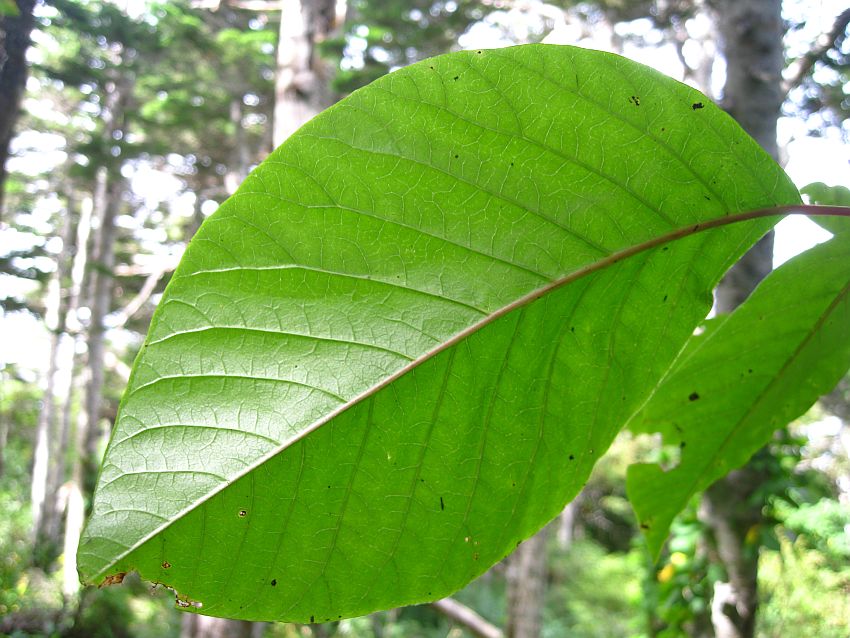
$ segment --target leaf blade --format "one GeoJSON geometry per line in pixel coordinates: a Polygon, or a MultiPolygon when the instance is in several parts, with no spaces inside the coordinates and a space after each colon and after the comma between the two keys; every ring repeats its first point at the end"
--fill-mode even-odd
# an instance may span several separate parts
{"type": "Polygon", "coordinates": [[[850,242],[841,235],[781,266],[770,275],[745,303],[687,352],[629,428],[636,432],[662,431],[667,441],[682,445],[681,463],[667,472],[653,464],[635,464],[628,469],[627,490],[653,555],[658,556],[674,516],[683,509],[692,495],[702,490],[730,470],[743,465],[756,450],[765,444],[773,431],[805,413],[820,395],[830,391],[850,366],[850,333],[845,326],[850,325],[850,242]]]}
{"type": "Polygon", "coordinates": [[[714,106],[692,110],[697,92],[614,56],[566,48],[528,47],[502,52],[454,54],[405,69],[352,96],[309,124],[251,175],[238,193],[203,225],[166,292],[123,401],[80,554],[81,569],[90,581],[120,568],[172,586],[216,615],[306,620],[342,610],[346,615],[447,593],[481,572],[554,514],[579,489],[593,462],[642,400],[708,307],[711,286],[768,223],[720,229],[650,249],[661,237],[737,210],[799,201],[795,189],[763,152],[714,106]],[[259,562],[234,572],[244,542],[279,560],[281,573],[299,575],[303,590],[285,589],[259,562]],[[374,565],[402,555],[409,581],[377,586],[374,565]],[[524,374],[534,391],[519,392],[504,380],[507,363],[524,374]],[[387,514],[367,508],[352,493],[402,503],[387,514]],[[405,522],[409,516],[441,542],[426,550],[405,522]],[[380,465],[393,450],[408,451],[403,470],[380,465]],[[352,554],[359,538],[373,560],[354,569],[352,554]],[[509,519],[498,536],[486,530],[496,510],[509,519]],[[437,511],[455,521],[451,538],[431,518],[437,511]],[[528,470],[504,486],[502,464],[528,470]],[[539,433],[529,438],[516,428],[517,414],[539,433]],[[376,414],[384,425],[381,439],[367,436],[376,414]],[[496,422],[496,443],[481,434],[481,423],[496,422]],[[381,548],[363,542],[376,520],[381,548]],[[337,583],[324,582],[331,564],[345,574],[337,583]],[[642,323],[650,316],[660,326],[648,339],[642,323]],[[440,478],[421,496],[423,472],[440,478]],[[287,486],[273,501],[263,500],[270,486],[287,486]],[[423,554],[449,571],[435,576],[423,554]],[[549,293],[521,308],[517,302],[541,291],[549,293]],[[573,319],[573,332],[546,317],[573,319]],[[585,375],[582,384],[569,383],[571,372],[585,375]],[[629,371],[630,358],[649,362],[629,371]],[[379,587],[367,601],[357,592],[379,587]],[[546,288],[573,275],[569,286],[546,288]],[[621,162],[605,161],[615,149],[621,162]]]}

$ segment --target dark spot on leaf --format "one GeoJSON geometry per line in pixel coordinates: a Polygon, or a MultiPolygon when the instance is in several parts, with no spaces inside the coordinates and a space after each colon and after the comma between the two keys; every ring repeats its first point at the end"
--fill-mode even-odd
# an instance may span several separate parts
{"type": "Polygon", "coordinates": [[[512,486],[515,487],[516,487],[516,482],[514,482],[516,481],[512,482],[512,486]]]}
{"type": "Polygon", "coordinates": [[[454,79],[456,82],[459,78],[459,76],[454,76],[453,80],[454,79]]]}
{"type": "Polygon", "coordinates": [[[630,96],[629,101],[633,104],[638,107],[640,106],[640,98],[637,96],[634,95],[630,96]]]}
{"type": "Polygon", "coordinates": [[[425,479],[424,478],[420,478],[420,482],[424,483],[425,481],[425,479]]]}
{"type": "Polygon", "coordinates": [[[172,566],[171,565],[168,561],[163,561],[161,565],[162,568],[164,569],[168,569],[172,566]]]}
{"type": "Polygon", "coordinates": [[[668,246],[664,246],[662,249],[663,251],[667,251],[669,248],[668,246]]]}
{"type": "Polygon", "coordinates": [[[700,395],[696,392],[692,392],[688,397],[689,401],[695,401],[699,399],[700,395]]]}
{"type": "Polygon", "coordinates": [[[646,530],[650,529],[650,526],[646,523],[641,523],[640,526],[641,529],[646,530]]]}
{"type": "Polygon", "coordinates": [[[701,109],[705,107],[704,106],[702,102],[697,102],[692,104],[692,109],[695,110],[701,109]]]}
{"type": "Polygon", "coordinates": [[[753,373],[753,369],[749,368],[751,369],[748,369],[748,373],[751,374],[753,373]]]}
{"type": "Polygon", "coordinates": [[[679,445],[680,449],[684,449],[686,447],[686,443],[685,441],[681,441],[679,445]]]}
{"type": "Polygon", "coordinates": [[[665,302],[667,301],[668,297],[668,295],[664,295],[663,300],[665,302]]]}
{"type": "Polygon", "coordinates": [[[479,50],[478,49],[477,54],[482,54],[482,52],[483,51],[479,50]]]}
{"type": "Polygon", "coordinates": [[[328,484],[327,489],[331,489],[331,486],[329,485],[328,484]]]}
{"type": "Polygon", "coordinates": [[[575,332],[575,328],[576,327],[572,326],[570,327],[570,331],[574,333],[575,332]]]}
{"type": "Polygon", "coordinates": [[[271,586],[274,587],[277,585],[277,581],[276,579],[272,579],[271,582],[271,586]]]}
{"type": "Polygon", "coordinates": [[[311,624],[315,622],[315,618],[312,614],[310,617],[310,622],[311,624]]]}
{"type": "Polygon", "coordinates": [[[569,455],[569,460],[572,461],[575,459],[575,456],[572,454],[569,455]]]}
{"type": "Polygon", "coordinates": [[[674,423],[673,422],[673,427],[675,428],[677,432],[682,433],[683,431],[681,427],[678,424],[674,423]]]}
{"type": "Polygon", "coordinates": [[[432,70],[434,69],[434,66],[432,65],[428,67],[432,70]]]}
{"type": "Polygon", "coordinates": [[[711,201],[711,198],[709,196],[705,195],[703,195],[704,199],[708,200],[706,201],[711,201]]]}
{"type": "Polygon", "coordinates": [[[666,130],[665,126],[664,128],[663,126],[661,129],[662,132],[665,132],[666,130]]]}
{"type": "Polygon", "coordinates": [[[440,505],[441,511],[445,509],[444,501],[442,495],[440,498],[440,505]]]}
{"type": "Polygon", "coordinates": [[[247,514],[247,510],[243,509],[241,509],[240,511],[239,509],[238,516],[241,517],[245,517],[247,514]]]}
{"type": "Polygon", "coordinates": [[[479,554],[480,553],[477,552],[473,553],[473,560],[476,560],[476,562],[479,558],[479,554]]]}
{"type": "Polygon", "coordinates": [[[455,159],[459,158],[459,156],[460,155],[456,154],[454,156],[455,159]]]}

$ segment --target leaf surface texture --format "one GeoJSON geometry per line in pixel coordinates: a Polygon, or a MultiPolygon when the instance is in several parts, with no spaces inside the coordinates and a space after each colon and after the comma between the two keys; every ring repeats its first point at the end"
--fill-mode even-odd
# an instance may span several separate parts
{"type": "Polygon", "coordinates": [[[119,411],[79,556],[84,579],[95,583],[116,572],[137,570],[147,579],[166,584],[210,614],[250,619],[316,622],[442,597],[465,585],[552,518],[581,489],[597,457],[648,396],[710,307],[711,290],[724,271],[770,226],[770,221],[743,222],[664,243],[664,238],[731,213],[800,201],[788,178],[732,120],[696,91],[621,57],[576,48],[535,45],[502,50],[447,54],[395,72],[352,95],[311,121],[260,165],[194,237],[162,300],[119,411]]]}

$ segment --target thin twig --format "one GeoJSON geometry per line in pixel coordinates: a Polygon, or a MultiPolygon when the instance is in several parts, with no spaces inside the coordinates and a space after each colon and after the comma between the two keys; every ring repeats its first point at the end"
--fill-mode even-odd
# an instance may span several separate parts
{"type": "Polygon", "coordinates": [[[129,320],[142,306],[150,297],[165,272],[165,268],[158,268],[149,274],[139,292],[114,318],[110,323],[110,327],[115,328],[119,328],[124,327],[129,320]]]}
{"type": "Polygon", "coordinates": [[[503,638],[503,631],[485,619],[473,610],[454,599],[449,597],[431,603],[432,607],[446,616],[456,623],[461,625],[479,638],[503,638]]]}

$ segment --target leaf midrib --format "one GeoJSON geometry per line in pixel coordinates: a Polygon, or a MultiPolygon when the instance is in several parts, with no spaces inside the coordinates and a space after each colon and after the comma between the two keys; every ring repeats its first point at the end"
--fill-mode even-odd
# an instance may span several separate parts
{"type": "Polygon", "coordinates": [[[577,280],[613,265],[627,258],[688,236],[740,222],[794,213],[827,214],[850,216],[850,209],[799,204],[760,209],[732,214],[685,226],[613,253],[598,261],[578,269],[535,290],[494,311],[417,358],[305,428],[295,436],[283,442],[230,478],[199,499],[174,514],[169,521],[153,529],[91,577],[92,582],[153,537],[240,479],[349,409],[367,399],[422,364],[465,339],[491,323],[517,309],[532,303],[543,296],[577,280]]]}

